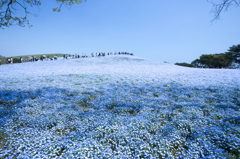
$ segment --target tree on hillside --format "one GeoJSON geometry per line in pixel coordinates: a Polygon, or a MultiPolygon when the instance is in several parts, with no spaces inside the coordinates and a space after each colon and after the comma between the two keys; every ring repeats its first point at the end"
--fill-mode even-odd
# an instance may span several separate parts
{"type": "Polygon", "coordinates": [[[200,56],[199,63],[200,63],[205,66],[208,67],[212,67],[212,63],[211,65],[213,56],[212,54],[208,55],[203,54],[203,55],[200,56]]]}
{"type": "Polygon", "coordinates": [[[232,62],[232,60],[229,55],[221,53],[222,54],[214,54],[213,56],[212,63],[212,67],[216,68],[220,68],[230,66],[232,62]]]}
{"type": "Polygon", "coordinates": [[[240,64],[240,44],[236,45],[231,46],[226,54],[231,57],[232,61],[236,63],[240,64]]]}
{"type": "MultiPolygon", "coordinates": [[[[33,13],[29,12],[28,7],[39,6],[41,5],[41,0],[0,0],[0,28],[8,27],[12,25],[18,25],[24,27],[26,23],[29,26],[31,26],[28,21],[27,16],[33,13]],[[23,16],[19,15],[20,8],[22,12],[23,10],[23,16]]],[[[222,2],[218,2],[219,0],[206,0],[211,3],[212,3],[212,12],[214,15],[213,21],[219,19],[220,15],[223,11],[227,11],[231,8],[235,6],[235,7],[239,7],[240,5],[240,0],[220,0],[222,2]]],[[[82,3],[83,0],[54,0],[56,1],[60,4],[59,7],[53,8],[53,11],[57,11],[57,12],[61,11],[62,4],[63,5],[70,5],[82,3]]]]}
{"type": "Polygon", "coordinates": [[[201,55],[199,59],[194,60],[191,64],[197,67],[200,66],[212,68],[219,68],[226,67],[231,65],[232,61],[231,56],[230,58],[229,54],[225,54],[221,53],[223,54],[210,54],[206,55],[206,54],[201,55]]]}
{"type": "Polygon", "coordinates": [[[198,67],[202,65],[199,63],[199,59],[197,59],[193,61],[192,60],[191,65],[193,65],[194,67],[198,67]]]}

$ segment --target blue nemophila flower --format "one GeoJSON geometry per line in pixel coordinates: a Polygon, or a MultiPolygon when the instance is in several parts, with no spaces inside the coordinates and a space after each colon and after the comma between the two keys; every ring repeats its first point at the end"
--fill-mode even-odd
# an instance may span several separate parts
{"type": "Polygon", "coordinates": [[[1,67],[0,75],[4,74],[0,80],[4,85],[0,85],[0,143],[1,158],[26,158],[30,157],[39,158],[235,158],[239,156],[239,104],[240,85],[238,80],[240,75],[238,70],[232,70],[190,69],[167,64],[163,64],[149,60],[135,57],[111,56],[113,57],[70,60],[48,61],[13,65],[1,67]]]}

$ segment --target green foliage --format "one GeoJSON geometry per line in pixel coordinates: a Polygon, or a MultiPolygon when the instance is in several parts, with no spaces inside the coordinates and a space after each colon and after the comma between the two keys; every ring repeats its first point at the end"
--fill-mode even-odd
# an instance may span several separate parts
{"type": "Polygon", "coordinates": [[[183,62],[185,63],[175,63],[175,65],[177,65],[187,67],[195,67],[191,64],[190,64],[183,62]]]}
{"type": "Polygon", "coordinates": [[[3,149],[5,144],[7,141],[8,136],[6,135],[8,134],[4,133],[4,132],[1,128],[0,133],[0,148],[2,148],[3,149]]]}
{"type": "Polygon", "coordinates": [[[41,4],[41,2],[37,0],[23,0],[23,2],[21,3],[16,0],[4,0],[0,1],[0,28],[5,29],[3,28],[11,26],[15,24],[20,26],[24,28],[26,23],[30,28],[31,26],[28,19],[27,20],[27,15],[30,14],[30,13],[27,8],[27,7],[40,6],[41,4]],[[14,16],[19,9],[20,8],[25,13],[24,16],[20,17],[21,16],[14,16]]]}
{"type": "Polygon", "coordinates": [[[224,53],[220,54],[216,54],[204,55],[200,56],[199,63],[201,63],[201,64],[211,68],[218,68],[225,67],[229,66],[232,62],[231,58],[226,54],[222,54],[224,53]]]}
{"type": "Polygon", "coordinates": [[[13,63],[21,63],[20,60],[20,58],[18,58],[14,57],[13,59],[13,63]]]}
{"type": "Polygon", "coordinates": [[[199,59],[197,59],[193,61],[192,60],[191,65],[193,65],[195,67],[196,67],[200,66],[199,59]]]}
{"type": "Polygon", "coordinates": [[[78,4],[82,3],[83,0],[55,0],[60,3],[60,6],[58,6],[54,8],[53,7],[53,11],[60,12],[61,10],[62,5],[69,5],[78,4]]]}
{"type": "Polygon", "coordinates": [[[1,64],[7,64],[7,60],[6,57],[5,57],[1,55],[0,56],[1,64]]]}
{"type": "Polygon", "coordinates": [[[191,64],[195,66],[195,67],[200,66],[212,68],[220,68],[230,66],[232,62],[232,57],[227,54],[223,54],[224,53],[220,54],[207,54],[209,55],[205,54],[201,55],[199,59],[194,60],[191,64]]]}
{"type": "Polygon", "coordinates": [[[231,46],[226,54],[231,57],[232,61],[236,63],[240,64],[240,44],[236,45],[231,46]]]}
{"type": "MultiPolygon", "coordinates": [[[[5,29],[3,28],[8,27],[14,25],[18,25],[22,27],[26,27],[24,26],[26,25],[30,27],[33,25],[30,25],[29,21],[27,18],[28,14],[30,14],[35,15],[31,13],[28,10],[29,7],[37,7],[41,5],[41,1],[39,0],[23,0],[19,2],[20,1],[14,0],[1,0],[0,3],[0,28],[5,29]],[[24,12],[24,16],[20,17],[18,13],[16,12],[21,12],[23,11],[24,12]]],[[[69,5],[78,4],[82,3],[82,0],[55,0],[61,5],[53,9],[53,11],[55,11],[60,12],[61,10],[62,5],[69,5]]]]}
{"type": "MultiPolygon", "coordinates": [[[[224,53],[216,54],[204,54],[200,56],[200,58],[193,61],[192,61],[191,65],[195,67],[200,67],[198,66],[213,68],[218,68],[227,67],[231,65],[233,61],[234,62],[240,64],[240,44],[236,45],[234,45],[229,48],[228,52],[224,53]]],[[[176,64],[180,65],[177,63],[176,63],[176,64]]]]}

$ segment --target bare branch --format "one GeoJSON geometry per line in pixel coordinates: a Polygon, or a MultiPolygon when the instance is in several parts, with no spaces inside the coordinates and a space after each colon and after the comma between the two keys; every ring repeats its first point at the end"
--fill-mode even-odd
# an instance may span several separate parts
{"type": "Polygon", "coordinates": [[[214,15],[214,19],[213,17],[212,22],[216,21],[216,20],[220,19],[220,17],[221,13],[225,11],[229,11],[229,10],[232,6],[239,7],[240,5],[240,0],[221,0],[221,2],[219,3],[217,3],[212,0],[208,0],[208,2],[212,4],[212,9],[211,13],[215,14],[214,15]]]}

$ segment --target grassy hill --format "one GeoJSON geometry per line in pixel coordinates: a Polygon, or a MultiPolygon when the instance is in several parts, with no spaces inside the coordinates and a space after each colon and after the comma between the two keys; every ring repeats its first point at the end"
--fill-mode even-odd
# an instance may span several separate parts
{"type": "Polygon", "coordinates": [[[52,61],[28,62],[22,64],[6,65],[0,67],[0,124],[0,158],[105,158],[239,158],[240,140],[239,131],[240,95],[240,70],[214,69],[199,69],[183,67],[158,62],[133,56],[112,56],[76,59],[63,59],[52,61]]]}

